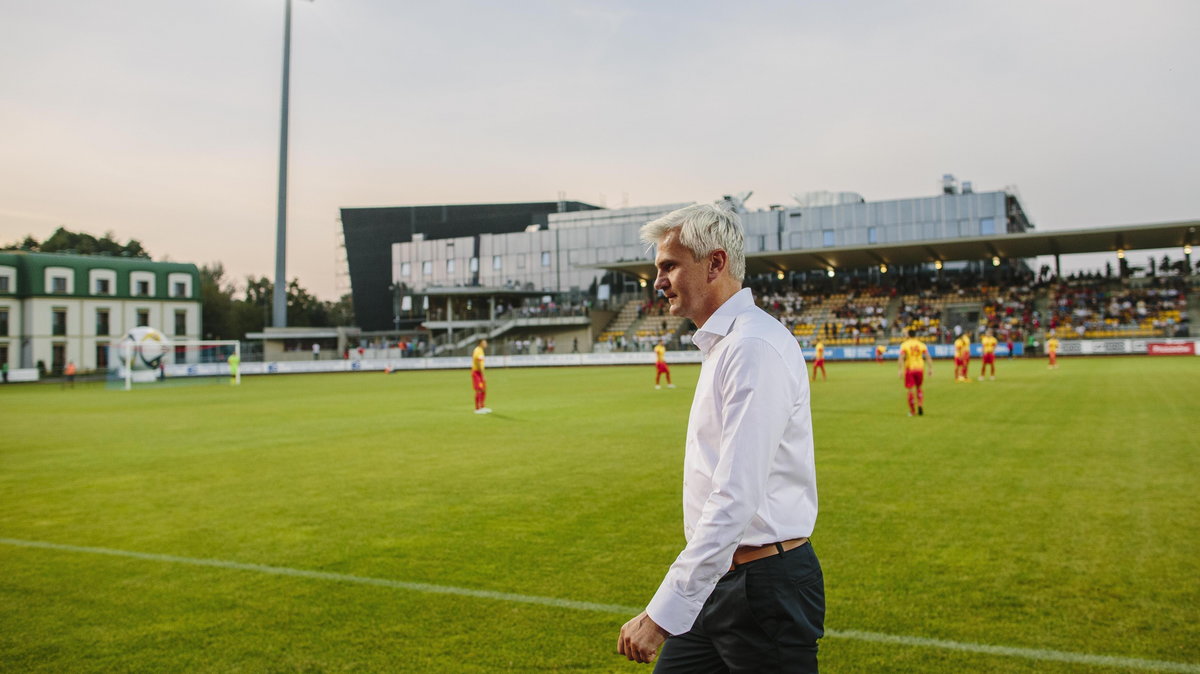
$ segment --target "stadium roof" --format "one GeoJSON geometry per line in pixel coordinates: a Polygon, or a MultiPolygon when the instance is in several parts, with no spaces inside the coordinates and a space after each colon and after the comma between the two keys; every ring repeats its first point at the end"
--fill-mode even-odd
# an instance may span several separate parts
{"type": "MultiPolygon", "coordinates": [[[[747,275],[779,272],[861,268],[884,264],[891,266],[953,261],[989,259],[994,256],[1002,258],[1030,258],[1043,255],[1058,255],[1180,247],[1200,244],[1200,220],[1043,232],[1035,232],[951,239],[943,239],[863,246],[777,251],[747,254],[747,275]]],[[[606,270],[628,273],[650,281],[655,275],[654,265],[648,259],[595,265],[606,270]]]]}
{"type": "Polygon", "coordinates": [[[545,290],[525,290],[516,288],[471,286],[461,287],[447,287],[431,286],[413,294],[435,297],[444,297],[465,296],[469,297],[490,296],[503,296],[526,297],[544,296],[551,293],[545,290]]]}

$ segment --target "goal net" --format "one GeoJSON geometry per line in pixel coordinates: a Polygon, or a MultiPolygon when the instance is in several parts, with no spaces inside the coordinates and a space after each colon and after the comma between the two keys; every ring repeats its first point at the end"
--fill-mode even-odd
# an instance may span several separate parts
{"type": "Polygon", "coordinates": [[[236,340],[169,340],[153,328],[138,328],[109,347],[109,382],[129,391],[136,385],[170,385],[208,383],[240,384],[240,343],[236,340]]]}

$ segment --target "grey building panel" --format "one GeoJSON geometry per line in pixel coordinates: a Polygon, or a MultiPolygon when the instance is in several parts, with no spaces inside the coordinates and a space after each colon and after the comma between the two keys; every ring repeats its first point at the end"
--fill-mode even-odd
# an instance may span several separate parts
{"type": "MultiPolygon", "coordinates": [[[[606,272],[588,266],[624,261],[650,261],[654,252],[639,240],[638,231],[644,224],[688,203],[610,210],[584,210],[546,215],[547,228],[534,231],[481,232],[470,236],[395,243],[390,249],[393,276],[398,275],[402,263],[409,263],[410,275],[400,279],[419,292],[424,286],[501,286],[515,284],[549,292],[589,286],[606,272]],[[478,254],[478,272],[470,272],[470,260],[478,254]],[[492,259],[500,258],[501,268],[495,270],[492,259]],[[453,271],[447,269],[446,260],[454,259],[453,271]],[[424,273],[425,262],[433,263],[428,274],[424,273]],[[543,253],[549,253],[548,265],[543,266],[543,253]]],[[[840,248],[851,246],[893,245],[909,241],[951,240],[981,236],[981,222],[992,217],[996,236],[1009,232],[1007,210],[1011,196],[1001,191],[870,202],[862,202],[743,213],[747,254],[840,248]],[[832,244],[827,246],[826,231],[832,232],[832,244]]]]}

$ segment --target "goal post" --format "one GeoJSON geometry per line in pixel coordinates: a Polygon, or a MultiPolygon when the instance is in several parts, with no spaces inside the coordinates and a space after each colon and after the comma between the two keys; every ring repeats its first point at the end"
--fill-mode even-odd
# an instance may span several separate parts
{"type": "Polygon", "coordinates": [[[171,351],[168,355],[168,376],[181,377],[229,377],[231,385],[240,385],[241,375],[241,355],[240,340],[194,340],[171,342],[171,351]]]}
{"type": "Polygon", "coordinates": [[[153,329],[142,329],[136,334],[128,335],[119,342],[110,346],[110,382],[121,382],[123,390],[130,390],[137,384],[178,384],[212,382],[226,382],[239,386],[241,378],[241,349],[239,340],[169,340],[153,329]]]}

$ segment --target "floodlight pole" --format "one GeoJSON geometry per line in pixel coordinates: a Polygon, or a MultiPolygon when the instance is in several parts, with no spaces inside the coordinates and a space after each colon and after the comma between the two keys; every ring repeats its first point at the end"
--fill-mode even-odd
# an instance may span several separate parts
{"type": "Polygon", "coordinates": [[[279,166],[275,279],[273,291],[273,315],[272,326],[278,328],[287,326],[286,283],[286,208],[287,186],[288,117],[290,61],[291,0],[286,0],[282,84],[282,101],[279,166]]]}

